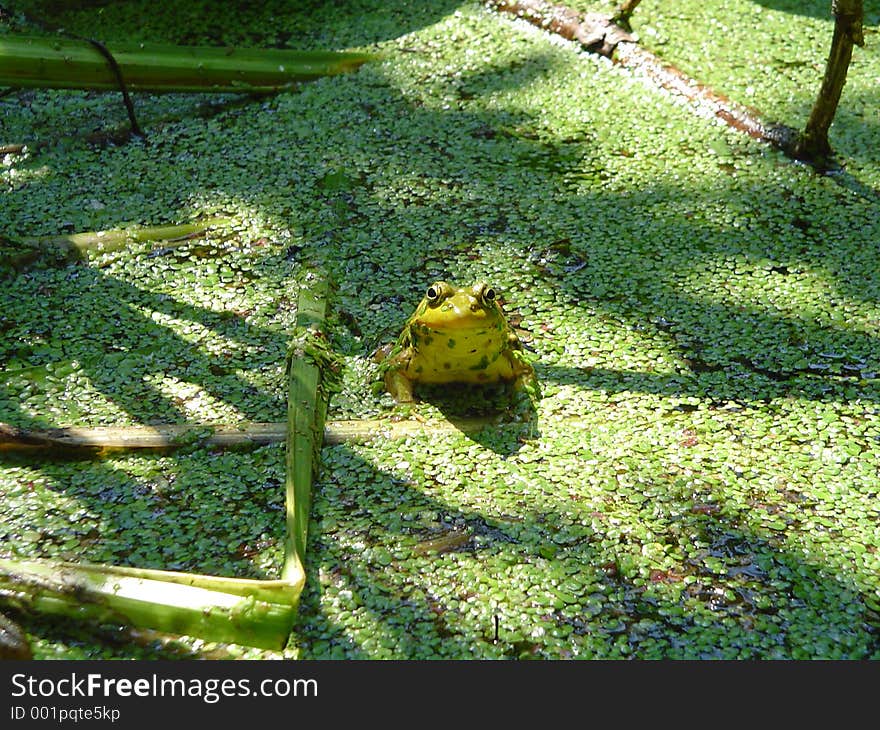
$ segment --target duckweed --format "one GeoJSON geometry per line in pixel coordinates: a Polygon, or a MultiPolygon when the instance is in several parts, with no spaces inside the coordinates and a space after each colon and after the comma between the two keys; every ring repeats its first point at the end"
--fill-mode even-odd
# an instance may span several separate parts
{"type": "MultiPolygon", "coordinates": [[[[374,348],[391,341],[431,280],[491,281],[534,360],[544,395],[527,415],[514,412],[502,393],[437,392],[409,409],[426,423],[424,435],[326,446],[313,494],[305,589],[295,633],[281,654],[205,644],[191,637],[112,644],[98,626],[62,626],[38,617],[22,617],[41,658],[237,656],[323,658],[878,659],[878,497],[880,275],[875,258],[879,204],[858,187],[878,187],[877,126],[864,123],[865,85],[877,70],[870,48],[857,52],[833,138],[852,181],[822,177],[700,116],[612,64],[477,4],[361,2],[301,10],[282,3],[260,3],[224,31],[223,43],[381,49],[386,60],[264,100],[137,95],[135,104],[149,140],[124,139],[117,95],[54,91],[14,92],[0,96],[1,143],[28,145],[0,159],[4,202],[0,236],[12,238],[229,215],[237,225],[182,244],[148,243],[79,261],[38,261],[18,270],[2,269],[0,421],[23,427],[286,420],[284,358],[303,264],[322,264],[335,282],[328,333],[344,364],[341,391],[331,401],[330,419],[395,418],[392,400],[371,390],[374,348]],[[432,422],[493,414],[499,423],[478,433],[431,433],[432,422]]],[[[93,461],[2,457],[0,541],[7,555],[114,563],[269,579],[279,575],[284,539],[283,448],[276,446],[220,453],[189,446],[170,455],[115,454],[93,461]]],[[[830,35],[829,21],[808,3],[797,14],[739,0],[704,4],[641,4],[632,21],[643,43],[706,83],[795,126],[811,101],[830,35]],[[742,60],[767,49],[749,29],[759,15],[788,30],[771,75],[742,60]]],[[[132,6],[61,10],[52,19],[73,32],[181,43],[205,42],[185,18],[217,11],[198,1],[134,24],[132,6]]],[[[1,22],[0,33],[35,29],[18,14],[1,22]]]]}

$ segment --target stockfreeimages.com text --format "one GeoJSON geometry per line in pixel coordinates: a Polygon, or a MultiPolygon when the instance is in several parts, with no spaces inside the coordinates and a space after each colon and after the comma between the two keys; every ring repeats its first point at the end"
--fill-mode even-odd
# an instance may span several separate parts
{"type": "Polygon", "coordinates": [[[225,697],[316,697],[318,692],[317,679],[268,678],[253,682],[249,678],[231,679],[170,678],[153,675],[134,679],[106,677],[97,672],[81,676],[71,672],[69,677],[39,679],[24,673],[17,673],[11,677],[13,697],[48,698],[68,698],[177,697],[201,698],[205,703],[213,704],[225,697]]]}

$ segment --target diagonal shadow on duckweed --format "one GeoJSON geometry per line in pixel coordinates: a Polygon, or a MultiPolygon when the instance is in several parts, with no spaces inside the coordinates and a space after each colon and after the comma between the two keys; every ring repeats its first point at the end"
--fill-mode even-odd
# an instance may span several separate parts
{"type": "MultiPolygon", "coordinates": [[[[283,396],[256,388],[237,374],[249,369],[266,368],[283,360],[286,343],[282,331],[266,331],[248,324],[243,316],[194,307],[166,295],[152,293],[89,268],[76,269],[77,285],[60,287],[49,296],[41,297],[27,287],[15,285],[16,295],[26,300],[30,297],[40,302],[40,310],[30,310],[35,316],[29,319],[27,306],[22,307],[14,328],[45,344],[15,348],[7,357],[14,358],[18,367],[6,368],[7,379],[31,382],[41,376],[84,374],[95,388],[117,409],[139,422],[178,422],[191,418],[192,411],[186,407],[187,395],[194,398],[184,387],[179,395],[164,394],[157,384],[159,378],[198,385],[210,398],[232,405],[259,421],[262,414],[284,413],[283,396]]],[[[2,420],[15,422],[14,398],[3,401],[2,420]]]]}
{"type": "Polygon", "coordinates": [[[557,494],[517,496],[517,483],[481,483],[480,470],[465,468],[467,484],[403,480],[343,446],[325,449],[325,475],[316,486],[307,563],[310,577],[303,595],[298,644],[304,658],[626,658],[661,659],[878,658],[880,650],[876,599],[865,588],[786,542],[783,529],[757,529],[745,510],[724,500],[700,502],[682,488],[666,483],[648,499],[638,490],[616,489],[597,502],[588,488],[575,495],[577,479],[557,494]],[[446,552],[419,552],[426,540],[453,532],[470,536],[446,552]],[[475,508],[482,488],[517,508],[499,512],[497,503],[475,508]],[[651,525],[645,532],[620,528],[641,518],[651,525]],[[403,574],[396,571],[400,561],[408,565],[403,574]]]}
{"type": "MultiPolygon", "coordinates": [[[[524,317],[549,395],[542,408],[605,409],[613,425],[626,404],[687,416],[728,403],[844,404],[856,424],[876,401],[880,343],[871,323],[878,292],[875,251],[877,206],[820,182],[766,150],[701,129],[670,107],[642,100],[644,117],[663,119],[644,131],[602,109],[620,90],[591,65],[578,67],[576,84],[566,72],[569,51],[521,45],[497,55],[480,45],[488,19],[465,14],[460,41],[493,58],[487,71],[420,69],[445,31],[410,43],[386,66],[264,102],[255,115],[238,110],[217,117],[209,129],[181,123],[167,144],[156,144],[145,167],[139,147],[103,149],[99,160],[108,170],[89,192],[59,196],[51,148],[16,166],[29,183],[7,194],[18,223],[34,219],[22,195],[53,195],[59,220],[81,220],[89,201],[130,196],[133,183],[113,184],[113,171],[141,166],[139,217],[180,212],[209,194],[265,213],[295,234],[294,258],[331,248],[350,357],[365,356],[355,348],[400,325],[428,282],[492,274],[524,317]],[[569,121],[552,115],[561,88],[571,96],[569,121]],[[218,135],[245,140],[259,127],[260,144],[217,145],[218,135]]],[[[796,651],[834,656],[823,635],[843,635],[840,651],[855,658],[876,655],[875,617],[867,606],[867,592],[819,550],[814,560],[778,536],[786,522],[750,523],[737,482],[723,482],[732,500],[687,497],[693,477],[670,469],[648,473],[649,499],[608,471],[588,490],[558,479],[540,490],[542,473],[511,471],[529,448],[469,440],[466,447],[502,474],[484,483],[459,450],[448,463],[450,486],[376,466],[390,454],[326,449],[329,473],[317,491],[308,594],[303,600],[303,645],[310,656],[402,654],[415,657],[426,645],[445,655],[562,656],[576,646],[585,655],[701,656],[723,646],[722,656],[794,656],[796,651]],[[468,547],[422,559],[419,575],[390,570],[415,544],[460,527],[475,535],[468,547]],[[467,477],[486,491],[485,502],[465,498],[467,477]],[[481,584],[489,575],[518,586],[516,592],[481,584]],[[635,533],[654,519],[661,541],[635,533]],[[383,629],[375,642],[363,635],[370,625],[383,629]]],[[[242,375],[255,351],[273,362],[277,333],[160,295],[113,275],[71,267],[83,284],[67,287],[69,307],[92,323],[97,312],[114,327],[60,345],[29,341],[18,365],[75,357],[99,393],[131,420],[186,419],[188,411],[155,384],[159,372],[203,387],[219,410],[232,406],[248,416],[281,413],[279,394],[257,390],[242,375]],[[162,323],[166,319],[189,320],[242,348],[220,361],[162,323]],[[93,364],[94,350],[121,344],[126,374],[93,364]],[[168,343],[168,359],[149,353],[156,341],[168,343]]],[[[67,473],[33,473],[60,493],[85,496],[121,552],[153,518],[162,491],[183,480],[184,468],[211,481],[219,473],[238,474],[239,463],[202,470],[195,455],[189,465],[146,463],[94,467],[86,490],[67,473]],[[127,502],[108,511],[88,490],[105,483],[118,495],[148,489],[145,512],[127,502]]],[[[635,470],[639,453],[577,432],[576,447],[554,438],[555,453],[542,455],[548,474],[560,464],[585,480],[601,465],[635,470]]],[[[264,501],[242,495],[246,508],[200,492],[213,506],[217,530],[193,502],[188,538],[201,518],[218,561],[264,501]],[[235,527],[225,543],[223,519],[235,527]]],[[[66,326],[41,308],[42,289],[58,283],[44,271],[29,281],[31,338],[66,326]]],[[[24,426],[54,426],[51,409],[20,410],[16,389],[3,401],[13,423],[24,426]]],[[[111,228],[123,214],[103,208],[89,219],[111,228]]],[[[268,276],[283,262],[267,256],[255,268],[268,276]]],[[[55,513],[48,535],[63,533],[66,516],[55,513]]],[[[836,488],[834,476],[821,472],[816,488],[836,488]]],[[[205,568],[207,559],[181,556],[188,567],[205,568]]],[[[809,523],[832,530],[814,510],[809,523]]],[[[718,456],[703,471],[727,469],[718,456]]],[[[276,462],[258,455],[256,471],[276,462]]],[[[848,547],[872,541],[846,536],[848,547]]],[[[831,436],[823,447],[838,458],[831,436]]]]}
{"type": "MultiPolygon", "coordinates": [[[[249,313],[195,306],[165,293],[151,292],[79,262],[60,269],[36,270],[12,278],[5,289],[16,303],[6,310],[4,352],[7,365],[0,394],[0,420],[24,428],[53,428],[82,413],[88,421],[191,422],[193,401],[201,403],[196,428],[204,422],[205,398],[216,404],[221,421],[234,421],[228,413],[260,420],[281,420],[286,412],[286,398],[281,394],[287,340],[283,323],[253,325],[246,318],[249,313]],[[79,403],[83,387],[90,388],[89,403],[79,403]],[[261,360],[265,376],[253,379],[261,360]]],[[[265,579],[278,577],[284,538],[284,451],[275,445],[243,455],[184,448],[173,454],[106,454],[95,460],[0,455],[4,473],[4,511],[0,527],[7,556],[37,557],[265,579]]],[[[34,627],[55,625],[34,618],[34,627]]]]}

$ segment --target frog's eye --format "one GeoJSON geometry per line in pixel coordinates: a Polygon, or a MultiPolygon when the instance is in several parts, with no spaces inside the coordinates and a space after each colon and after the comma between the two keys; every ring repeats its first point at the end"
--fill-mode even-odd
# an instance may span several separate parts
{"type": "Polygon", "coordinates": [[[491,287],[483,282],[479,282],[474,287],[475,295],[485,304],[489,304],[495,301],[496,297],[496,291],[491,287]]]}
{"type": "Polygon", "coordinates": [[[435,303],[441,299],[447,285],[443,282],[436,282],[427,289],[425,296],[429,303],[435,303]]]}

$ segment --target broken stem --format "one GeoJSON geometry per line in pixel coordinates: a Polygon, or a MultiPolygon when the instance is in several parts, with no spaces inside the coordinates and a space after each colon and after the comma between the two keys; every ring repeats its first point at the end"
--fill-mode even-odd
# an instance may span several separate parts
{"type": "MultiPolygon", "coordinates": [[[[41,430],[23,429],[0,423],[0,453],[14,451],[27,452],[56,450],[61,453],[79,450],[83,451],[170,450],[192,445],[210,448],[228,448],[256,446],[285,442],[287,438],[287,422],[263,423],[250,422],[237,425],[179,424],[121,427],[69,427],[41,430]]],[[[421,433],[474,433],[489,427],[522,426],[522,422],[500,423],[494,418],[473,417],[451,421],[427,422],[415,419],[396,421],[384,419],[326,421],[323,431],[323,444],[328,445],[368,441],[377,438],[398,440],[421,433]]]]}

